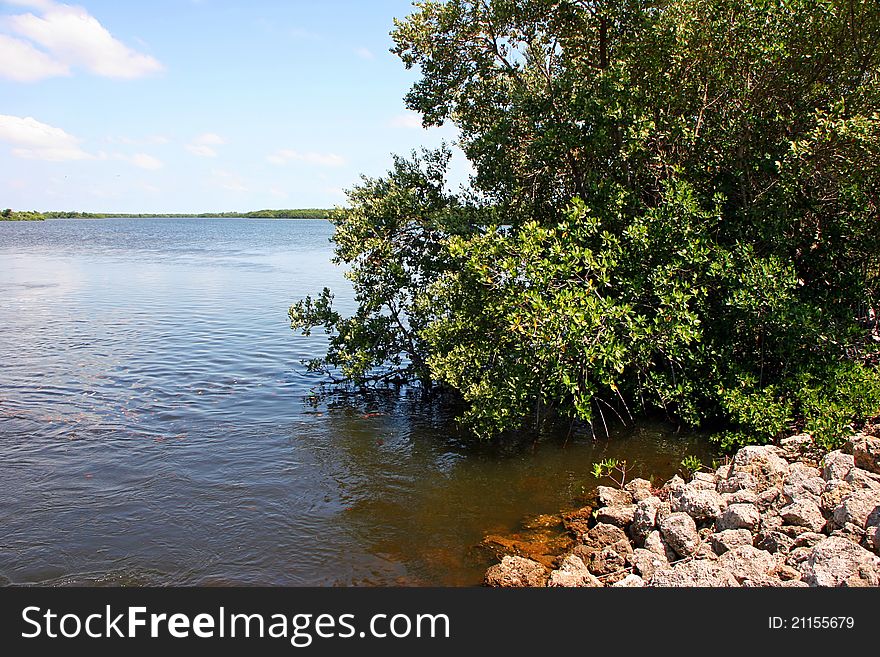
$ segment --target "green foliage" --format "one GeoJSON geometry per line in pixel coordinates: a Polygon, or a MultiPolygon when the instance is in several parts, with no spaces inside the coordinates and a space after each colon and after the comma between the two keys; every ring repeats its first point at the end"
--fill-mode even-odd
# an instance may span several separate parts
{"type": "Polygon", "coordinates": [[[836,362],[817,361],[798,369],[775,385],[757,388],[755,381],[742,378],[743,386],[737,389],[724,391],[721,397],[723,406],[737,428],[720,433],[715,439],[724,451],[732,451],[744,445],[766,443],[795,429],[809,433],[820,447],[829,450],[841,447],[844,438],[853,432],[855,422],[880,415],[880,376],[875,368],[855,362],[841,360],[836,362]]]}
{"type": "Polygon", "coordinates": [[[289,312],[292,327],[307,333],[321,325],[330,336],[327,357],[309,363],[312,370],[339,370],[344,380],[360,384],[392,381],[401,382],[417,381],[429,390],[434,383],[424,355],[429,351],[422,334],[436,318],[436,311],[430,295],[430,287],[440,274],[455,267],[455,258],[446,246],[450,236],[469,232],[472,217],[465,211],[457,197],[444,191],[450,151],[445,147],[435,151],[426,151],[409,159],[394,157],[394,167],[387,177],[375,179],[364,177],[361,184],[348,192],[350,207],[337,209],[330,218],[335,225],[336,262],[349,264],[346,275],[352,283],[359,308],[353,317],[344,318],[333,310],[332,295],[327,288],[317,299],[308,298],[293,305],[289,312]]]}
{"type": "Polygon", "coordinates": [[[311,219],[328,219],[332,211],[324,209],[280,209],[278,210],[262,210],[246,212],[240,216],[251,218],[288,218],[311,219]]]}
{"type": "Polygon", "coordinates": [[[36,211],[15,211],[9,208],[5,208],[0,214],[0,221],[43,221],[46,217],[44,214],[36,211]]]}
{"type": "Polygon", "coordinates": [[[626,483],[627,467],[627,461],[614,458],[609,458],[593,464],[592,473],[596,479],[609,478],[621,489],[626,483]]]}
{"type": "Polygon", "coordinates": [[[698,457],[691,455],[687,455],[681,462],[681,467],[689,478],[693,478],[696,473],[706,469],[706,468],[698,457]]]}
{"type": "Polygon", "coordinates": [[[811,430],[820,444],[833,447],[853,424],[880,413],[877,367],[880,245],[880,5],[873,0],[671,0],[660,5],[644,0],[495,0],[416,3],[417,13],[396,23],[394,51],[422,75],[405,100],[430,126],[452,121],[460,130],[462,148],[476,168],[470,189],[455,197],[444,192],[439,155],[422,163],[398,161],[388,178],[366,182],[349,194],[350,207],[336,214],[338,261],[348,264],[360,309],[351,319],[333,314],[328,293],[291,310],[294,328],[323,327],[334,334],[324,367],[337,368],[357,383],[383,371],[453,391],[467,403],[462,420],[479,436],[489,437],[552,415],[587,421],[604,428],[609,419],[660,408],[673,420],[697,426],[725,426],[717,441],[726,449],[773,440],[794,429],[811,430]]]}

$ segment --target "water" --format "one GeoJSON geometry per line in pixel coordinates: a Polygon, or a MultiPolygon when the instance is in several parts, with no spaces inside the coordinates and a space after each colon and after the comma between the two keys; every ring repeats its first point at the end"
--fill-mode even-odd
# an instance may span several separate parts
{"type": "Polygon", "coordinates": [[[705,454],[699,443],[658,426],[645,426],[599,442],[584,434],[504,445],[474,445],[460,435],[444,410],[404,396],[349,400],[311,397],[319,378],[305,372],[299,361],[320,355],[325,338],[320,331],[307,339],[290,331],[286,314],[290,303],[327,285],[336,291],[342,310],[353,306],[343,273],[330,262],[329,222],[231,219],[111,219],[0,223],[0,579],[16,583],[142,585],[478,585],[489,560],[476,546],[485,534],[515,530],[524,517],[573,505],[595,482],[588,473],[592,462],[611,455],[627,459],[635,473],[669,476],[686,453],[705,454]]]}

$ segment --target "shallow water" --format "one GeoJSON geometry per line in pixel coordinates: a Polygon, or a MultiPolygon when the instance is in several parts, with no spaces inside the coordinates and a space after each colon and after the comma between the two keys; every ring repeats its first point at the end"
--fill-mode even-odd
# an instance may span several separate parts
{"type": "Polygon", "coordinates": [[[0,582],[57,584],[473,585],[480,582],[488,555],[474,548],[485,534],[515,530],[524,517],[572,506],[597,484],[588,473],[593,461],[610,456],[627,459],[632,473],[666,478],[686,454],[707,455],[703,443],[655,424],[617,432],[611,440],[594,440],[585,433],[525,440],[516,445],[474,445],[458,434],[445,411],[406,396],[317,400],[311,396],[320,379],[305,372],[299,361],[320,355],[325,338],[319,332],[307,339],[290,331],[286,314],[289,303],[329,285],[343,310],[353,306],[343,273],[330,262],[332,225],[325,221],[225,219],[109,219],[0,223],[0,582]]]}

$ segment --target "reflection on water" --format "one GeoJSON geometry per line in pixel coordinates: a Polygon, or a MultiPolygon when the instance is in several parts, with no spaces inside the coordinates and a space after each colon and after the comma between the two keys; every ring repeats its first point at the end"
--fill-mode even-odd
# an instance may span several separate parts
{"type": "Polygon", "coordinates": [[[485,534],[514,530],[524,517],[572,505],[595,483],[588,474],[591,462],[609,455],[627,459],[637,473],[669,476],[686,453],[702,454],[699,444],[658,427],[643,427],[600,442],[581,434],[566,442],[556,437],[513,445],[473,445],[459,435],[444,410],[404,396],[310,402],[308,398],[318,381],[298,364],[322,352],[325,336],[298,337],[287,327],[288,304],[327,285],[335,290],[343,311],[352,307],[343,273],[331,264],[328,222],[227,219],[117,219],[0,223],[0,528],[0,577],[18,583],[122,585],[175,584],[383,585],[406,584],[472,585],[480,582],[487,556],[473,549],[485,534]]]}

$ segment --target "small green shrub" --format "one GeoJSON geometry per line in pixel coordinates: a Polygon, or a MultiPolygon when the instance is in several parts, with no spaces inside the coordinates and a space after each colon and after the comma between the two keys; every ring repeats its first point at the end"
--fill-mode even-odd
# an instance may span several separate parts
{"type": "Polygon", "coordinates": [[[692,478],[696,473],[706,469],[701,460],[697,457],[693,455],[687,455],[681,462],[681,467],[687,477],[692,478]]]}
{"type": "Polygon", "coordinates": [[[592,471],[593,476],[598,479],[609,478],[621,489],[626,483],[627,465],[626,460],[622,460],[611,458],[593,464],[592,471]]]}

